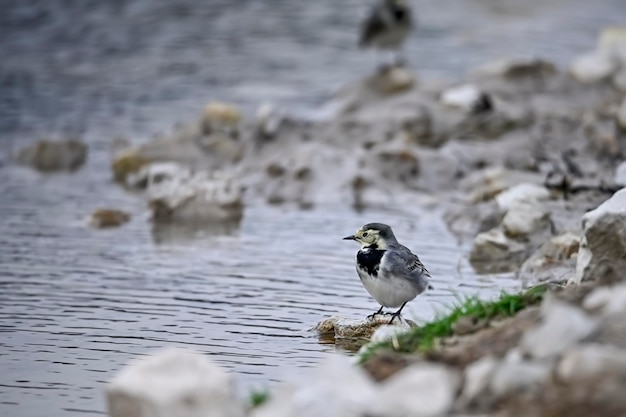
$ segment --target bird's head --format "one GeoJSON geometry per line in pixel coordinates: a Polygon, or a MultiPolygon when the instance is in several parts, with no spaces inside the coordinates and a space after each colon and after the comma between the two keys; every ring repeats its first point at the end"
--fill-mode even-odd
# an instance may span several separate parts
{"type": "Polygon", "coordinates": [[[373,246],[380,249],[386,249],[389,243],[396,242],[396,239],[391,228],[388,225],[380,223],[368,223],[357,230],[354,235],[344,237],[343,240],[353,240],[360,244],[362,247],[373,246]]]}

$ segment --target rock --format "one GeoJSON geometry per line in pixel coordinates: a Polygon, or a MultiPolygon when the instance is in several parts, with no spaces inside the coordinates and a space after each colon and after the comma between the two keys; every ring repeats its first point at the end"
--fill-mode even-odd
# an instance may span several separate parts
{"type": "Polygon", "coordinates": [[[619,186],[626,187],[626,161],[624,162],[623,162],[617,167],[614,178],[614,183],[619,186]]]}
{"type": "Polygon", "coordinates": [[[545,187],[534,184],[527,183],[523,183],[514,186],[496,195],[495,199],[499,206],[503,210],[509,210],[513,203],[522,201],[531,202],[536,202],[546,200],[550,197],[550,193],[545,187]]]}
{"type": "Polygon", "coordinates": [[[626,351],[616,347],[597,344],[583,344],[572,349],[564,354],[556,368],[556,377],[562,381],[575,383],[588,380],[592,380],[599,377],[606,377],[611,376],[619,378],[622,382],[626,377],[626,351]]]}
{"type": "MultiPolygon", "coordinates": [[[[334,335],[335,338],[371,338],[377,329],[383,326],[398,329],[398,331],[405,331],[411,328],[415,323],[407,321],[401,317],[394,320],[393,325],[387,326],[391,318],[390,315],[379,314],[370,319],[366,318],[360,320],[350,319],[334,316],[325,319],[321,321],[311,329],[321,334],[334,335]]],[[[389,333],[389,330],[384,331],[389,333]]]]}
{"type": "Polygon", "coordinates": [[[626,285],[622,284],[623,285],[605,286],[597,288],[584,299],[583,306],[586,310],[598,313],[605,317],[626,312],[626,285]]]}
{"type": "Polygon", "coordinates": [[[130,220],[130,215],[127,213],[119,210],[111,209],[98,209],[92,213],[90,223],[93,227],[98,228],[107,228],[118,227],[126,223],[130,220]]]}
{"type": "Polygon", "coordinates": [[[598,49],[604,52],[612,58],[616,65],[626,66],[626,26],[615,26],[611,27],[607,27],[603,29],[598,40],[598,49]]]}
{"type": "Polygon", "coordinates": [[[537,359],[547,358],[561,353],[580,341],[592,334],[597,327],[598,321],[579,308],[567,303],[558,300],[548,295],[542,303],[542,322],[537,326],[527,331],[521,341],[520,346],[521,352],[537,359]]]}
{"type": "Polygon", "coordinates": [[[417,150],[417,169],[420,171],[417,182],[418,188],[434,192],[450,189],[457,184],[459,171],[459,161],[452,155],[440,152],[439,150],[421,148],[417,150]]]}
{"type": "Polygon", "coordinates": [[[471,203],[476,203],[490,200],[508,188],[509,184],[506,177],[506,170],[501,167],[494,167],[479,171],[474,172],[462,180],[461,187],[470,193],[469,199],[471,203]]]}
{"type": "Polygon", "coordinates": [[[610,55],[601,51],[596,51],[580,56],[571,63],[570,71],[574,78],[583,83],[596,83],[608,79],[616,69],[616,66],[610,55]]]}
{"type": "Polygon", "coordinates": [[[620,129],[626,131],[626,99],[625,97],[618,109],[616,116],[617,125],[618,125],[620,129]]]}
{"type": "Polygon", "coordinates": [[[242,118],[241,111],[235,106],[230,104],[219,102],[210,102],[203,110],[201,121],[202,130],[204,134],[210,134],[214,132],[219,131],[230,133],[238,126],[242,118]]]}
{"type": "Polygon", "coordinates": [[[580,237],[570,232],[566,232],[552,238],[546,242],[530,257],[523,263],[516,277],[523,282],[524,287],[530,286],[543,282],[560,282],[567,281],[573,275],[575,268],[576,258],[579,248],[580,237]]]}
{"type": "Polygon", "coordinates": [[[256,115],[256,129],[257,133],[261,138],[270,139],[276,135],[283,121],[283,115],[274,108],[271,104],[265,103],[258,108],[256,115]]]}
{"type": "Polygon", "coordinates": [[[188,180],[193,176],[193,171],[187,167],[175,162],[154,162],[143,165],[138,171],[128,173],[125,181],[128,186],[140,189],[146,189],[157,185],[167,181],[177,181],[188,180]]]}
{"type": "Polygon", "coordinates": [[[522,361],[516,362],[502,361],[493,372],[489,386],[490,392],[497,397],[501,397],[505,395],[527,390],[541,390],[543,385],[547,382],[552,371],[551,366],[545,363],[530,361],[522,361]]]}
{"type": "Polygon", "coordinates": [[[582,219],[583,234],[578,255],[575,277],[570,281],[574,283],[596,279],[600,274],[607,264],[626,264],[626,187],[617,192],[609,199],[593,210],[586,213],[582,219]]]}
{"type": "Polygon", "coordinates": [[[527,239],[532,234],[540,230],[549,232],[550,228],[550,213],[540,204],[535,201],[521,200],[514,200],[505,215],[502,221],[502,226],[505,233],[508,237],[515,238],[520,238],[527,239]]]}
{"type": "Polygon", "coordinates": [[[369,377],[366,372],[359,367],[353,366],[346,357],[332,357],[321,364],[314,370],[298,381],[290,383],[284,383],[274,392],[266,403],[255,409],[251,413],[251,417],[317,417],[321,416],[336,417],[361,417],[369,413],[379,401],[379,394],[374,383],[369,377]]]}
{"type": "Polygon", "coordinates": [[[444,219],[450,231],[456,235],[462,237],[468,237],[473,238],[479,233],[485,232],[499,226],[505,214],[494,201],[489,201],[468,206],[463,205],[449,209],[444,214],[444,219]]]}
{"type": "Polygon", "coordinates": [[[226,221],[241,220],[243,213],[243,191],[237,179],[227,173],[215,172],[195,172],[190,175],[182,169],[180,175],[149,186],[148,191],[149,205],[153,213],[153,220],[159,222],[188,222],[192,223],[218,221],[226,221]]]}
{"type": "Polygon", "coordinates": [[[380,73],[378,77],[372,79],[371,82],[375,84],[375,88],[378,89],[386,94],[393,94],[403,92],[411,89],[414,85],[416,81],[415,77],[406,66],[393,66],[385,69],[380,73]]]}
{"type": "Polygon", "coordinates": [[[483,95],[479,87],[474,84],[465,84],[453,87],[444,91],[441,96],[441,102],[445,105],[452,107],[459,108],[466,111],[469,111],[473,109],[479,101],[483,95]]]}
{"type": "Polygon", "coordinates": [[[87,145],[76,139],[54,141],[52,140],[41,140],[34,144],[21,149],[16,156],[17,162],[24,165],[29,165],[38,170],[43,172],[64,171],[74,171],[83,165],[87,157],[87,145]]]}
{"type": "Polygon", "coordinates": [[[511,270],[525,259],[526,253],[526,246],[521,243],[507,237],[501,228],[495,228],[489,231],[481,233],[476,236],[473,243],[469,257],[474,268],[480,271],[487,271],[486,267],[495,268],[494,270],[502,271],[511,270]]]}
{"type": "Polygon", "coordinates": [[[402,325],[382,325],[377,328],[372,335],[369,342],[376,343],[381,342],[395,338],[399,335],[406,333],[410,328],[407,322],[407,327],[402,325]]]}
{"type": "Polygon", "coordinates": [[[125,183],[129,175],[136,173],[145,165],[151,162],[150,160],[140,156],[136,148],[132,148],[123,151],[116,155],[111,166],[115,181],[125,183]]]}
{"type": "Polygon", "coordinates": [[[418,416],[423,417],[447,415],[453,405],[460,382],[460,375],[456,371],[441,365],[429,363],[419,363],[410,366],[398,372],[386,380],[380,388],[380,398],[373,409],[372,415],[378,415],[387,417],[418,416]]]}
{"type": "Polygon", "coordinates": [[[244,411],[238,397],[233,377],[203,355],[178,349],[167,349],[154,355],[136,360],[120,372],[109,384],[107,388],[108,411],[110,417],[191,417],[195,416],[218,417],[243,417],[244,411]]]}
{"type": "Polygon", "coordinates": [[[558,71],[557,67],[552,63],[543,59],[531,58],[529,59],[505,59],[487,64],[479,68],[476,72],[478,76],[487,77],[491,77],[495,76],[514,79],[523,77],[538,78],[556,74],[558,71]]]}
{"type": "Polygon", "coordinates": [[[385,179],[405,183],[415,183],[420,172],[419,160],[414,148],[398,141],[390,143],[386,143],[376,147],[372,151],[375,156],[376,169],[381,177],[385,179]]]}
{"type": "Polygon", "coordinates": [[[492,379],[492,376],[498,367],[499,361],[491,356],[486,356],[479,359],[466,367],[465,372],[463,389],[460,397],[463,404],[471,404],[488,389],[492,379]]]}

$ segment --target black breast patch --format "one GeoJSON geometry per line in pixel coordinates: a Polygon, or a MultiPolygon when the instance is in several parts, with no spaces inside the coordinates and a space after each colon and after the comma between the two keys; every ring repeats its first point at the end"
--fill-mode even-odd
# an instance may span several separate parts
{"type": "Polygon", "coordinates": [[[357,256],[357,263],[358,267],[366,271],[371,276],[377,277],[381,260],[386,250],[377,249],[369,247],[358,251],[357,256]]]}

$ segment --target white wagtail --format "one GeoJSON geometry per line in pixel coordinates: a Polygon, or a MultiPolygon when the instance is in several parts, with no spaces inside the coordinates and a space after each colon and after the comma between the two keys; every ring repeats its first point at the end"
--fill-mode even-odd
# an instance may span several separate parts
{"type": "Polygon", "coordinates": [[[407,248],[398,242],[392,230],[388,225],[379,223],[369,223],[358,229],[354,235],[346,236],[343,240],[354,240],[362,246],[356,255],[357,271],[363,285],[368,292],[381,306],[379,310],[367,318],[371,318],[383,312],[383,307],[400,308],[392,315],[389,325],[400,314],[407,302],[412,300],[427,289],[433,289],[429,282],[431,276],[418,257],[407,248]]]}
{"type": "Polygon", "coordinates": [[[408,0],[377,0],[378,2],[373,6],[371,11],[362,24],[360,37],[359,46],[364,47],[373,47],[385,50],[398,50],[401,46],[412,29],[413,25],[413,21],[411,7],[408,0]]]}

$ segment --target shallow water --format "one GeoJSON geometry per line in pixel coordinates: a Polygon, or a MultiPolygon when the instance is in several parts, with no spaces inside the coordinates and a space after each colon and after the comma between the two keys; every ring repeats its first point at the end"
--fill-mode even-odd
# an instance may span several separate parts
{"type": "MultiPolygon", "coordinates": [[[[181,345],[204,352],[237,374],[243,390],[281,380],[341,349],[321,342],[307,328],[332,314],[360,318],[378,307],[361,287],[352,264],[356,245],[339,240],[365,222],[378,221],[391,223],[400,239],[417,252],[432,273],[436,289],[406,306],[406,316],[424,321],[453,301],[456,293],[493,297],[501,290],[519,285],[507,276],[475,276],[463,258],[468,250],[448,234],[437,212],[416,209],[356,212],[343,207],[319,207],[308,212],[261,206],[248,208],[238,229],[203,231],[151,228],[143,200],[112,184],[108,167],[110,139],[121,133],[140,141],[178,121],[193,119],[206,100],[218,98],[234,101],[251,110],[264,100],[295,108],[310,108],[341,85],[369,72],[376,62],[373,56],[354,49],[355,25],[365,5],[360,1],[182,1],[148,0],[92,2],[6,0],[0,20],[0,51],[5,59],[0,61],[0,137],[4,153],[0,159],[0,415],[32,417],[104,413],[103,384],[130,359],[167,345],[181,345]],[[45,176],[4,162],[9,152],[43,135],[78,132],[90,145],[89,161],[78,173],[45,176]],[[120,229],[101,231],[86,227],[86,217],[98,207],[116,207],[133,213],[133,221],[120,229]]],[[[457,77],[475,65],[502,56],[539,54],[563,63],[594,45],[597,29],[623,18],[623,0],[556,0],[523,2],[480,0],[429,2],[419,0],[420,29],[407,47],[407,57],[423,77],[457,77]]]]}
{"type": "MultiPolygon", "coordinates": [[[[316,334],[307,330],[322,318],[336,314],[360,319],[378,307],[361,286],[353,266],[356,244],[340,240],[362,224],[373,220],[393,223],[399,238],[419,253],[435,278],[436,289],[406,306],[406,316],[419,320],[429,319],[458,293],[475,293],[491,298],[501,289],[518,285],[510,279],[491,277],[478,279],[463,260],[464,250],[446,231],[437,212],[352,211],[348,209],[320,208],[309,211],[283,210],[279,208],[251,207],[237,230],[215,235],[208,231],[185,234],[152,229],[140,216],[121,229],[104,231],[86,228],[84,217],[92,203],[83,202],[80,177],[70,176],[43,178],[17,167],[0,171],[1,194],[13,196],[14,201],[35,201],[39,204],[22,205],[3,198],[0,209],[5,215],[0,223],[1,269],[0,319],[1,343],[0,411],[8,415],[42,415],[63,415],[65,411],[102,412],[102,385],[132,357],[164,346],[179,345],[211,354],[215,360],[236,372],[243,387],[263,386],[313,364],[339,349],[319,341],[316,334]],[[64,190],[68,190],[64,205],[52,204],[64,190]]],[[[115,201],[120,206],[131,208],[137,203],[130,196],[115,201]]]]}

